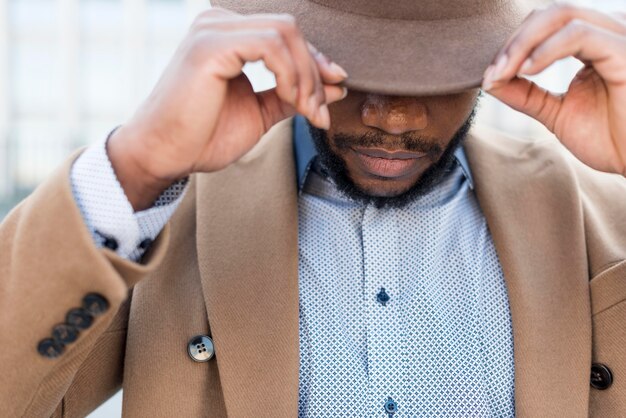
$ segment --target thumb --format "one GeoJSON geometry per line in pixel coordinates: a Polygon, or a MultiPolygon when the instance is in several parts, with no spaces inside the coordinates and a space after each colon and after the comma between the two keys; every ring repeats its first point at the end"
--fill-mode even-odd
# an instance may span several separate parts
{"type": "MultiPolygon", "coordinates": [[[[266,132],[275,124],[289,117],[294,116],[297,112],[295,108],[290,104],[282,100],[278,95],[275,88],[258,93],[257,95],[266,132]]],[[[324,91],[327,104],[333,103],[343,99],[347,96],[347,89],[339,85],[324,85],[324,91]]]]}
{"type": "Polygon", "coordinates": [[[537,120],[547,127],[553,133],[557,115],[562,103],[562,98],[540,87],[533,82],[527,79],[519,77],[514,78],[501,84],[497,83],[486,92],[514,109],[523,113],[537,120]]]}

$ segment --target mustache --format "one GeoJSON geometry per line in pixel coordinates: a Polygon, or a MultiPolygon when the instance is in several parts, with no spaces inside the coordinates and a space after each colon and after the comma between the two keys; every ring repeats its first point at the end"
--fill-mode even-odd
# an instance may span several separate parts
{"type": "Polygon", "coordinates": [[[418,152],[426,154],[428,158],[435,162],[442,153],[444,149],[439,145],[440,141],[420,137],[410,133],[404,133],[399,136],[391,137],[381,132],[369,132],[362,135],[354,135],[342,133],[336,133],[333,137],[333,141],[336,147],[340,149],[347,149],[355,147],[378,147],[399,150],[418,152]]]}

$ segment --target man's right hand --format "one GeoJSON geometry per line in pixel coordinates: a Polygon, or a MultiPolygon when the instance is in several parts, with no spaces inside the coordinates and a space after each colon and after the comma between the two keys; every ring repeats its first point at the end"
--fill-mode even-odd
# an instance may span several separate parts
{"type": "Polygon", "coordinates": [[[316,127],[328,129],[330,121],[327,104],[345,98],[346,88],[336,85],[347,77],[345,71],[318,52],[302,36],[292,16],[271,14],[243,16],[227,10],[214,8],[199,15],[152,92],[129,121],[118,129],[108,140],[107,151],[117,176],[133,208],[138,211],[150,207],[161,192],[175,181],[195,172],[210,172],[222,169],[245,155],[274,124],[297,113],[304,114],[316,127]],[[276,76],[277,88],[256,94],[242,70],[244,63],[261,60],[276,76]]]}

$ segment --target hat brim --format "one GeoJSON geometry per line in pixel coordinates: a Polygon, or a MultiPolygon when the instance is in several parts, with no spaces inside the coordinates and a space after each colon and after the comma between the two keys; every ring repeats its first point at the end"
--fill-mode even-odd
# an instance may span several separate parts
{"type": "Polygon", "coordinates": [[[244,14],[267,13],[288,13],[294,15],[305,38],[328,57],[346,69],[350,77],[343,83],[349,88],[375,93],[406,96],[451,94],[478,87],[482,82],[484,72],[502,46],[532,9],[545,1],[511,1],[491,14],[446,20],[429,21],[423,20],[405,20],[378,18],[340,11],[306,0],[212,0],[213,5],[244,14]]]}

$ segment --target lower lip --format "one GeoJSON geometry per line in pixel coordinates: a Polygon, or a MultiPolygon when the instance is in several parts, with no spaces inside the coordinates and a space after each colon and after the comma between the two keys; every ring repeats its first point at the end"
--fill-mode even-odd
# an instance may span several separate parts
{"type": "Polygon", "coordinates": [[[354,152],[362,166],[368,173],[381,177],[390,178],[396,178],[405,176],[417,170],[420,163],[425,157],[402,159],[393,159],[373,157],[364,154],[357,151],[354,152]]]}

